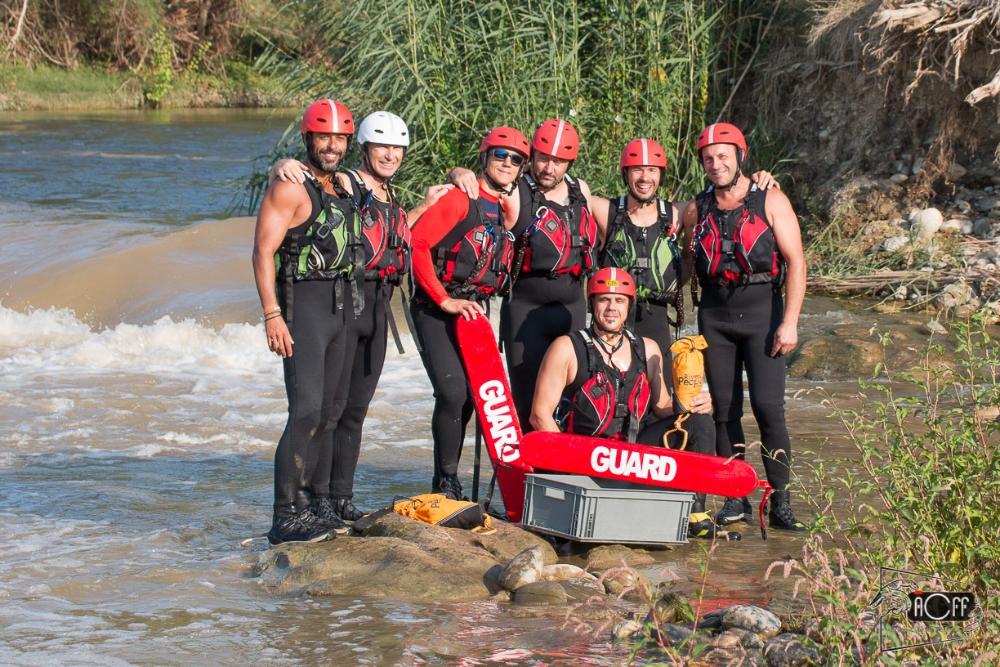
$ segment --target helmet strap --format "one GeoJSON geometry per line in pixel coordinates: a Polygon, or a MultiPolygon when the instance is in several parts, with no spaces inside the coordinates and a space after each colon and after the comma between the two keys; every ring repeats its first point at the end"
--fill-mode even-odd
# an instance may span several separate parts
{"type": "Polygon", "coordinates": [[[626,173],[626,169],[622,169],[621,174],[623,182],[627,189],[629,194],[633,199],[641,204],[648,204],[656,201],[663,179],[662,175],[663,171],[661,168],[661,174],[660,181],[651,196],[643,198],[637,195],[629,184],[626,173]]]}
{"type": "Polygon", "coordinates": [[[510,196],[516,190],[517,184],[523,172],[523,163],[519,169],[517,175],[508,187],[500,184],[488,174],[486,167],[488,160],[488,155],[489,151],[484,151],[480,156],[480,174],[490,187],[505,196],[510,196]]]}

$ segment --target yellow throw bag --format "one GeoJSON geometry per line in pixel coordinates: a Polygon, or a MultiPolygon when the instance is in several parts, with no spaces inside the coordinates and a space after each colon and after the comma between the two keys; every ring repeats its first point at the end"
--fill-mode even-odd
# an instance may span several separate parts
{"type": "Polygon", "coordinates": [[[411,497],[394,500],[392,510],[403,516],[430,524],[472,530],[477,533],[493,529],[490,517],[483,512],[482,506],[474,502],[448,499],[444,494],[422,494],[411,497]]]}
{"type": "Polygon", "coordinates": [[[679,412],[688,410],[694,398],[701,393],[704,380],[704,357],[702,351],[708,347],[707,341],[702,335],[681,337],[669,347],[673,357],[672,362],[673,384],[676,399],[679,404],[675,406],[675,411],[679,412]]]}

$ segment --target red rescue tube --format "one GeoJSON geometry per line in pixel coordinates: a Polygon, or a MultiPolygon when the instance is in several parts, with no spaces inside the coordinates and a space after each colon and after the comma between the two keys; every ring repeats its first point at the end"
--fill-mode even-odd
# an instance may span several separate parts
{"type": "Polygon", "coordinates": [[[629,443],[610,439],[563,433],[531,432],[522,438],[520,451],[521,457],[526,463],[535,468],[639,483],[645,485],[724,496],[737,497],[748,495],[760,485],[754,467],[740,459],[729,459],[697,453],[629,443]]]}
{"type": "Polygon", "coordinates": [[[520,447],[522,434],[507,376],[489,320],[481,316],[471,320],[456,317],[456,329],[460,352],[485,442],[494,468],[508,518],[513,522],[520,522],[523,511],[525,476],[534,469],[521,458],[520,447]]]}

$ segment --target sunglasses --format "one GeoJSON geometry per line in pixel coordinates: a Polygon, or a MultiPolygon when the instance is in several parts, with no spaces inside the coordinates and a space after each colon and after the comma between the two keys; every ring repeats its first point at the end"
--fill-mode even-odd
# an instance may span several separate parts
{"type": "Polygon", "coordinates": [[[524,163],[525,157],[519,153],[510,150],[499,148],[495,148],[490,151],[491,156],[502,162],[509,158],[513,166],[519,166],[524,163]]]}

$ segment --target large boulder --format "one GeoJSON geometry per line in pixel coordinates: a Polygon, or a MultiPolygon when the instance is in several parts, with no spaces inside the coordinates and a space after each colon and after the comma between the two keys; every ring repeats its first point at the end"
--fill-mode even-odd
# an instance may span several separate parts
{"type": "Polygon", "coordinates": [[[613,568],[625,566],[633,567],[653,564],[657,561],[647,550],[639,548],[633,548],[620,544],[598,545],[587,552],[587,561],[586,570],[593,572],[599,572],[613,568]]]}
{"type": "Polygon", "coordinates": [[[781,621],[776,615],[769,611],[753,605],[733,605],[725,609],[722,615],[722,627],[726,629],[737,628],[754,633],[765,639],[776,636],[781,627],[781,621]]]}
{"type": "MultiPolygon", "coordinates": [[[[285,544],[258,554],[252,564],[253,572],[267,590],[280,594],[334,595],[364,596],[414,602],[459,601],[487,599],[497,592],[494,582],[496,572],[507,561],[496,556],[510,549],[497,546],[496,541],[523,544],[537,544],[536,538],[517,526],[504,522],[498,522],[496,535],[480,535],[466,530],[434,526],[390,513],[366,525],[363,536],[342,536],[332,541],[316,544],[285,544]],[[489,542],[493,551],[483,545],[489,542]]],[[[556,560],[554,552],[545,542],[540,548],[545,559],[556,560]]]]}

